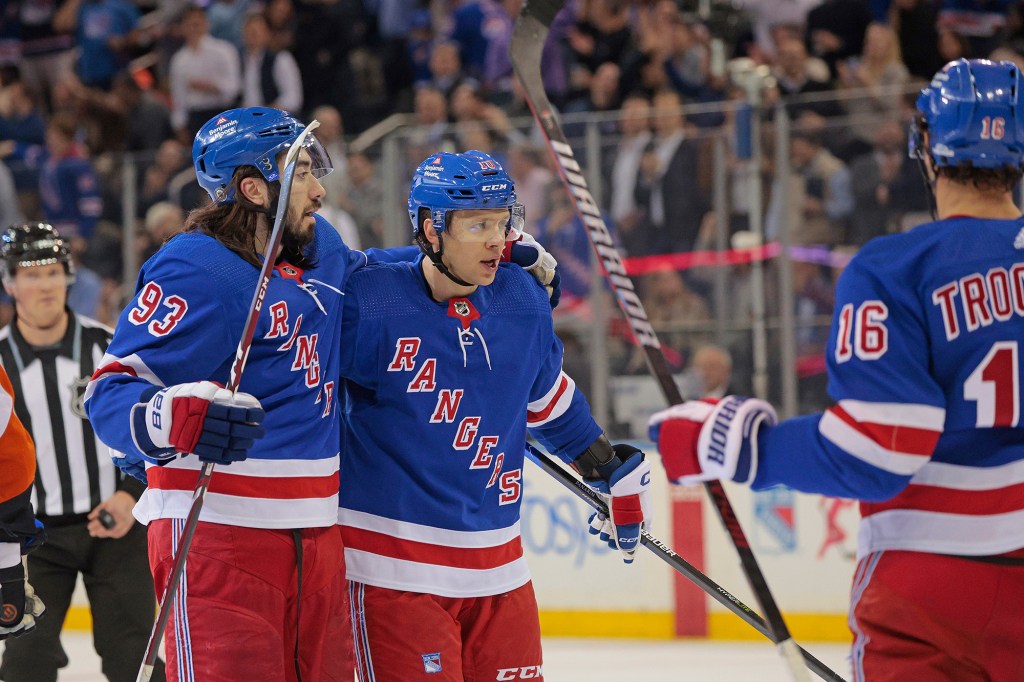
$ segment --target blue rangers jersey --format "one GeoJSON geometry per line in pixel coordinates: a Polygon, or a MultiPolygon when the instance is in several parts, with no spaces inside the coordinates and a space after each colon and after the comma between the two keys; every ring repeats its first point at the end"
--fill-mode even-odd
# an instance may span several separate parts
{"type": "Polygon", "coordinates": [[[976,556],[1000,554],[1024,547],[1024,431],[1021,424],[1021,377],[1020,346],[1024,341],[1024,220],[996,220],[953,217],[903,233],[873,240],[859,252],[842,275],[837,286],[836,313],[827,350],[830,391],[837,404],[823,414],[788,420],[762,434],[760,467],[754,484],[758,489],[782,482],[802,490],[863,499],[858,555],[889,549],[976,556]]]}
{"type": "Polygon", "coordinates": [[[601,435],[584,398],[561,368],[562,346],[553,329],[546,292],[521,268],[501,263],[494,282],[465,297],[438,304],[431,297],[418,263],[372,265],[353,274],[347,286],[341,338],[341,366],[346,398],[339,520],[343,526],[348,579],[387,588],[456,597],[495,595],[518,587],[530,580],[520,541],[522,475],[527,424],[544,445],[570,462],[601,435]]]}
{"type": "MultiPolygon", "coordinates": [[[[283,262],[274,269],[239,389],[257,397],[266,411],[265,434],[250,450],[247,460],[215,468],[200,519],[205,521],[258,528],[294,528],[326,526],[336,523],[340,416],[337,408],[338,326],[344,282],[352,270],[365,264],[368,256],[348,248],[328,223],[317,215],[314,244],[318,265],[305,271],[283,262]]],[[[194,456],[181,457],[158,467],[135,445],[130,414],[135,403],[144,403],[161,387],[204,379],[226,383],[259,275],[258,271],[209,235],[189,233],[175,237],[155,254],[141,269],[135,298],[122,313],[114,337],[86,392],[86,405],[91,422],[103,442],[120,453],[118,464],[129,472],[145,466],[149,487],[134,511],[142,523],[157,518],[184,518],[188,513],[201,462],[194,456]]]]}

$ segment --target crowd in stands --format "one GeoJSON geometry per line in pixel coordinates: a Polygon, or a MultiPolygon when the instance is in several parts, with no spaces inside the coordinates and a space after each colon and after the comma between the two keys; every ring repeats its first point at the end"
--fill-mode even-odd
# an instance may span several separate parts
{"type": "MultiPolygon", "coordinates": [[[[81,312],[113,323],[125,299],[122,235],[126,216],[136,222],[136,266],[181,227],[184,214],[206,200],[191,171],[190,152],[193,134],[210,116],[235,105],[272,105],[321,122],[318,134],[335,161],[324,211],[351,244],[363,247],[387,245],[381,160],[375,148],[350,148],[352,137],[394,113],[412,114],[416,125],[403,131],[403,158],[411,167],[433,151],[478,148],[506,161],[530,215],[529,226],[560,260],[569,316],[591,291],[589,246],[554,173],[530,128],[516,123],[530,114],[507,54],[518,0],[7,0],[0,11],[0,223],[44,219],[74,240],[81,312]]],[[[797,316],[809,322],[831,314],[830,292],[841,257],[874,236],[906,228],[928,216],[928,195],[906,153],[906,123],[915,88],[944,62],[963,56],[1008,59],[1024,65],[1024,1],[1000,0],[742,0],[712,4],[704,17],[693,0],[569,0],[553,23],[542,61],[546,91],[564,117],[567,136],[579,142],[589,124],[598,126],[603,152],[598,164],[604,191],[599,195],[610,225],[628,257],[715,249],[715,216],[712,211],[715,139],[726,140],[729,232],[749,229],[751,207],[763,206],[766,239],[821,246],[824,256],[801,263],[796,276],[797,316]],[[749,68],[758,65],[764,154],[758,169],[737,154],[737,103],[750,97],[749,68]],[[788,150],[776,150],[770,122],[781,106],[792,121],[788,150]],[[775,177],[775,156],[786,153],[791,176],[775,177]],[[753,174],[761,175],[762,201],[752,202],[753,174]]],[[[679,330],[716,317],[743,322],[749,267],[734,266],[728,310],[713,306],[707,269],[671,270],[644,276],[639,283],[655,320],[664,323],[672,362],[682,369],[705,336],[679,330]]],[[[636,369],[636,355],[624,350],[615,371],[636,369]]],[[[741,371],[745,350],[732,348],[741,371]]],[[[822,340],[805,334],[808,349],[822,340]]]]}

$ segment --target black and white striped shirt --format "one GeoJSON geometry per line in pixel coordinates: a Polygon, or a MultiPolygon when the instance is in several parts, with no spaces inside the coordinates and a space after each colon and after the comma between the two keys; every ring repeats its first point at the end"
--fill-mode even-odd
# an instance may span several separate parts
{"type": "Polygon", "coordinates": [[[89,379],[111,340],[112,330],[92,319],[69,312],[68,328],[62,340],[51,347],[34,347],[28,344],[17,328],[16,319],[0,330],[0,361],[10,377],[15,395],[15,412],[32,435],[36,448],[37,470],[32,499],[36,514],[42,519],[55,522],[80,520],[98,504],[122,487],[122,477],[112,463],[108,449],[97,437],[84,411],[82,398],[89,379]]]}

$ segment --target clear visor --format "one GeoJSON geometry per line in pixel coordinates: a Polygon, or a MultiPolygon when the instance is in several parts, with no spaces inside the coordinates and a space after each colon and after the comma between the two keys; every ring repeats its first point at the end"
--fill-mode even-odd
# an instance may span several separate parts
{"type": "MultiPolygon", "coordinates": [[[[307,160],[306,154],[308,154],[309,170],[318,180],[333,171],[333,164],[327,151],[322,144],[314,135],[310,134],[303,145],[303,152],[299,156],[297,170],[301,170],[307,160]]],[[[277,163],[281,164],[280,172],[282,176],[285,170],[283,165],[288,151],[288,146],[280,152],[277,163]]]]}
{"type": "Polygon", "coordinates": [[[487,210],[461,211],[453,214],[453,218],[449,218],[449,225],[445,232],[457,239],[466,242],[515,241],[521,236],[525,222],[525,208],[521,203],[516,203],[505,213],[487,210]]]}

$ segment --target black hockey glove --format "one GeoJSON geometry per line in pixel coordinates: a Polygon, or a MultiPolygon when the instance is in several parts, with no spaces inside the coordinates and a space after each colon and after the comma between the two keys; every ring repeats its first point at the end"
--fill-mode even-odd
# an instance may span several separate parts
{"type": "Polygon", "coordinates": [[[42,615],[45,608],[26,580],[24,567],[19,558],[16,565],[0,569],[0,641],[10,636],[17,637],[34,629],[36,618],[42,615]]]}

